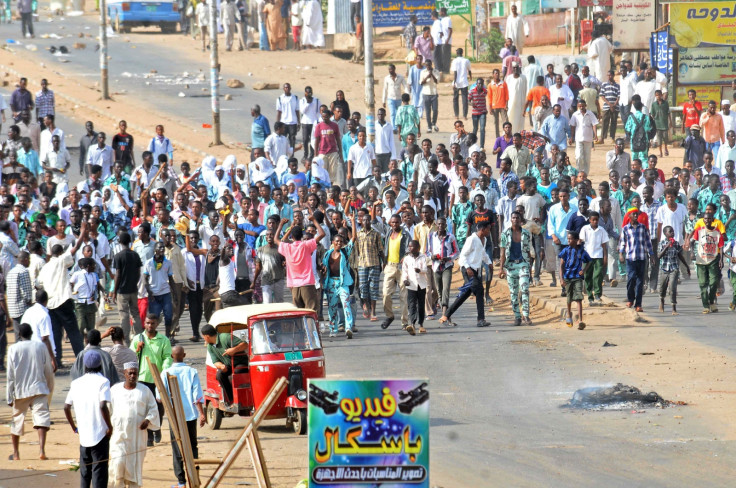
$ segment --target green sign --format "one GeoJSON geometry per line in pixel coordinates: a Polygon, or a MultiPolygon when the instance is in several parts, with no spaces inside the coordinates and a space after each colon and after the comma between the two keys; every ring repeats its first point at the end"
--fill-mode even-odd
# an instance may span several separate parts
{"type": "Polygon", "coordinates": [[[470,0],[440,0],[436,2],[436,7],[438,11],[442,8],[446,8],[448,15],[471,15],[471,5],[470,0]]]}

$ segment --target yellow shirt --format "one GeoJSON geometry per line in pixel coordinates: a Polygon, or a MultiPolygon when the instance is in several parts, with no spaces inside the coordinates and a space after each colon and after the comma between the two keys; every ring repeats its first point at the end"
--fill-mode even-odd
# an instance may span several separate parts
{"type": "Polygon", "coordinates": [[[401,239],[401,233],[395,238],[389,237],[388,261],[389,263],[398,264],[401,259],[400,253],[401,239]]]}
{"type": "MultiPolygon", "coordinates": [[[[713,227],[723,234],[725,234],[725,227],[723,223],[718,219],[714,219],[713,222],[713,227]]],[[[696,223],[694,227],[694,231],[701,227],[705,227],[704,219],[700,218],[696,223]]]]}

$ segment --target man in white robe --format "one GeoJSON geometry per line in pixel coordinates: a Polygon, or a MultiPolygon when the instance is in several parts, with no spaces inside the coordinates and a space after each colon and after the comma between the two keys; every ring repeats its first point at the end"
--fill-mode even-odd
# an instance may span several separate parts
{"type": "Polygon", "coordinates": [[[509,122],[512,124],[512,131],[519,132],[524,128],[524,108],[526,104],[527,92],[527,80],[521,73],[521,68],[517,62],[512,62],[512,74],[506,77],[505,82],[507,86],[509,96],[507,114],[509,122]]]}
{"type": "Polygon", "coordinates": [[[510,39],[516,47],[519,54],[522,53],[524,38],[529,35],[529,28],[527,22],[518,13],[516,5],[511,5],[511,15],[506,19],[505,38],[510,39]]]}
{"type": "Polygon", "coordinates": [[[320,47],[324,47],[325,43],[323,31],[323,18],[320,1],[316,0],[306,0],[302,11],[303,23],[301,38],[302,46],[320,47]]]}
{"type": "Polygon", "coordinates": [[[565,84],[563,84],[562,75],[557,74],[555,78],[555,84],[549,88],[550,94],[550,102],[552,105],[559,104],[562,109],[561,115],[569,121],[569,111],[573,101],[574,96],[570,88],[565,84]]]}
{"type": "Polygon", "coordinates": [[[109,452],[109,482],[113,488],[136,488],[142,485],[143,478],[142,473],[148,437],[147,429],[159,430],[160,426],[159,416],[155,397],[149,388],[137,383],[138,373],[138,363],[134,362],[124,363],[124,370],[125,382],[114,385],[110,390],[111,398],[111,420],[113,427],[109,452]]]}
{"type": "MultiPolygon", "coordinates": [[[[590,67],[591,73],[594,76],[599,80],[603,80],[607,78],[607,72],[611,69],[610,58],[613,49],[612,45],[604,36],[600,35],[592,40],[588,49],[588,66],[590,67]]],[[[596,35],[594,30],[594,36],[596,35]]]]}

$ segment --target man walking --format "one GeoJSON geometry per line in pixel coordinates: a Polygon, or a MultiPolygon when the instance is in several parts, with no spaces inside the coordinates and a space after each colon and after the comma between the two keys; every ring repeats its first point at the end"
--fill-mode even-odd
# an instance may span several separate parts
{"type": "Polygon", "coordinates": [[[17,262],[8,272],[6,276],[7,301],[8,307],[8,314],[12,321],[14,331],[17,337],[19,333],[19,328],[21,324],[21,318],[33,302],[32,288],[30,274],[28,270],[30,263],[30,257],[27,252],[21,251],[18,255],[17,262]]]}
{"type": "Polygon", "coordinates": [[[381,324],[382,329],[387,329],[394,319],[393,304],[393,295],[397,288],[399,289],[399,299],[401,310],[401,320],[403,328],[408,325],[408,309],[406,288],[402,279],[401,261],[406,252],[408,245],[412,237],[401,225],[401,217],[397,214],[391,217],[389,221],[390,231],[384,239],[384,258],[386,262],[384,269],[383,290],[383,307],[386,318],[381,324]]]}
{"type": "Polygon", "coordinates": [[[121,317],[121,327],[124,333],[126,345],[130,343],[131,321],[132,320],[134,334],[142,333],[142,328],[138,306],[138,300],[137,296],[141,270],[143,264],[139,255],[130,249],[131,238],[128,232],[120,232],[118,240],[119,244],[124,248],[113,257],[113,267],[116,271],[115,282],[111,300],[117,302],[121,317]]]}
{"type": "Polygon", "coordinates": [[[88,352],[84,357],[85,374],[71,382],[70,388],[65,403],[64,412],[73,432],[79,435],[80,449],[80,466],[81,488],[108,488],[108,467],[110,438],[113,429],[108,406],[111,400],[110,387],[109,381],[99,373],[102,369],[100,352],[92,350],[88,352]],[[77,420],[76,424],[72,414],[72,407],[77,420]]]}
{"type": "MultiPolygon", "coordinates": [[[[468,109],[468,90],[469,82],[472,78],[471,65],[469,60],[463,57],[463,49],[459,47],[456,51],[456,57],[452,62],[449,72],[453,73],[453,100],[454,118],[459,119],[459,98],[462,98],[463,112],[463,118],[467,121],[468,109]]],[[[477,81],[483,82],[482,78],[477,81]]]]}
{"type": "Polygon", "coordinates": [[[640,212],[636,207],[629,211],[629,223],[623,227],[620,238],[619,249],[619,261],[626,264],[627,274],[627,308],[635,307],[636,312],[644,311],[641,306],[644,286],[644,279],[646,268],[646,260],[650,258],[653,267],[655,258],[649,231],[647,226],[640,224],[638,220],[640,212]]]}
{"type": "MultiPolygon", "coordinates": [[[[183,362],[186,355],[183,346],[177,345],[172,348],[173,363],[171,367],[161,372],[161,379],[170,395],[168,376],[175,376],[178,382],[187,430],[193,457],[198,459],[197,424],[201,427],[205,425],[205,415],[203,409],[203,393],[197,370],[183,362]]],[[[170,428],[174,472],[177,478],[179,486],[186,486],[186,479],[183,458],[174,437],[174,430],[170,428]]]]}
{"type": "Polygon", "coordinates": [[[469,236],[462,249],[458,261],[465,283],[461,288],[461,292],[439,320],[440,323],[450,323],[447,325],[456,325],[449,321],[452,315],[467,299],[471,294],[475,295],[477,312],[477,327],[484,327],[491,326],[485,319],[483,292],[483,285],[480,278],[480,270],[483,264],[491,266],[492,262],[486,251],[486,243],[490,236],[491,227],[490,222],[478,222],[477,231],[469,236]]]}
{"type": "Polygon", "coordinates": [[[382,98],[383,108],[386,109],[388,103],[388,108],[390,116],[391,125],[396,128],[396,114],[398,109],[401,104],[401,96],[407,89],[406,79],[401,75],[396,73],[396,68],[394,64],[390,64],[388,67],[389,74],[384,78],[384,82],[382,98]]]}
{"type": "Polygon", "coordinates": [[[109,476],[113,488],[135,488],[143,485],[143,465],[146,452],[146,429],[160,429],[159,418],[155,396],[149,389],[138,383],[138,371],[139,367],[137,362],[124,363],[124,382],[116,384],[110,388],[111,405],[110,410],[111,421],[113,430],[110,439],[110,453],[109,476]]]}
{"type": "Polygon", "coordinates": [[[20,438],[24,433],[24,427],[25,415],[30,407],[33,418],[33,426],[37,430],[39,439],[39,459],[43,460],[47,459],[45,452],[46,435],[50,425],[50,418],[48,402],[49,392],[49,384],[53,384],[53,369],[52,364],[53,358],[47,353],[47,349],[42,342],[32,340],[33,331],[29,324],[23,323],[19,327],[16,343],[9,348],[7,358],[7,369],[6,402],[13,408],[11,430],[11,436],[13,448],[11,459],[15,461],[20,460],[19,447],[20,438]]]}
{"type": "MultiPolygon", "coordinates": [[[[276,105],[277,114],[276,118],[276,122],[283,122],[289,142],[289,146],[293,148],[296,146],[296,136],[300,122],[299,98],[291,93],[291,86],[288,82],[283,84],[283,94],[278,97],[276,105]]],[[[277,159],[272,159],[275,164],[277,159]]]]}
{"type": "MultiPolygon", "coordinates": [[[[485,148],[485,134],[487,111],[486,104],[486,100],[488,93],[485,87],[483,78],[479,78],[474,88],[470,91],[468,96],[472,109],[473,135],[478,136],[478,131],[480,131],[480,135],[479,139],[481,148],[485,148]]],[[[467,115],[467,107],[464,107],[465,111],[465,115],[467,115]]]]}
{"type": "Polygon", "coordinates": [[[587,110],[587,105],[584,100],[578,99],[578,109],[572,116],[570,120],[570,127],[574,129],[569,140],[569,145],[575,144],[575,149],[576,167],[581,171],[590,172],[591,153],[594,142],[598,142],[597,131],[598,120],[592,112],[587,110]]]}

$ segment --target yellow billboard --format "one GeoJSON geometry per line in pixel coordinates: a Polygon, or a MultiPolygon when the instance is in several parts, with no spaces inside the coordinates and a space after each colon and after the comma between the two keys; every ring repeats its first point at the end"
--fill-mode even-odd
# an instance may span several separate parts
{"type": "Polygon", "coordinates": [[[736,44],[736,4],[729,7],[719,3],[679,3],[670,5],[670,32],[677,46],[686,48],[701,47],[732,46],[736,44]]]}

